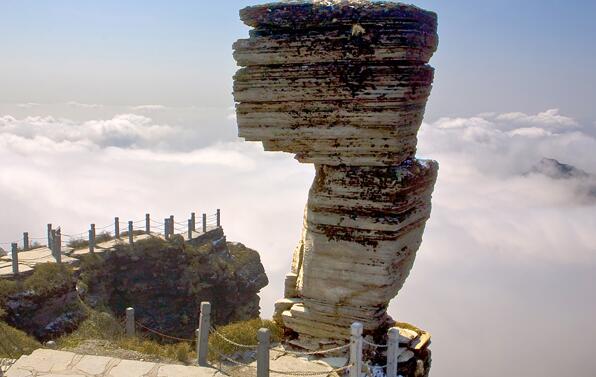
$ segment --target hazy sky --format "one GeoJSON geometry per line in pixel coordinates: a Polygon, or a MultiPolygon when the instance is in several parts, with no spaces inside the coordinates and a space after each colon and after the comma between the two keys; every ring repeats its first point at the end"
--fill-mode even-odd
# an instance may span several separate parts
{"type": "MultiPolygon", "coordinates": [[[[231,79],[235,66],[231,53],[231,44],[248,31],[238,19],[238,9],[255,2],[250,0],[200,1],[105,0],[101,1],[30,0],[16,1],[2,0],[0,4],[0,44],[3,54],[0,64],[0,102],[31,102],[50,103],[73,101],[118,105],[154,103],[175,106],[231,106],[231,79]]],[[[435,1],[424,0],[415,3],[439,13],[440,48],[432,63],[438,68],[435,88],[428,110],[429,121],[441,116],[467,116],[489,111],[522,111],[537,112],[554,106],[583,120],[595,121],[592,104],[596,89],[596,50],[594,46],[596,1],[512,0],[492,1],[464,0],[435,1]]]]}
{"type": "MultiPolygon", "coordinates": [[[[390,314],[433,332],[433,376],[596,376],[596,359],[592,355],[596,345],[596,172],[596,70],[595,1],[417,1],[420,6],[439,12],[440,47],[431,63],[437,69],[435,86],[419,137],[419,156],[439,160],[441,168],[433,200],[433,212],[414,268],[400,295],[390,306],[390,314]],[[543,157],[553,158],[587,172],[588,176],[559,177],[546,171],[529,173],[543,157]]],[[[273,301],[283,295],[283,275],[288,271],[291,253],[300,236],[303,210],[315,169],[298,163],[288,154],[263,152],[261,145],[237,140],[230,85],[236,67],[231,54],[232,41],[248,35],[236,12],[251,1],[16,1],[0,0],[0,219],[0,248],[19,237],[23,230],[42,237],[47,222],[62,226],[66,234],[85,231],[88,223],[109,224],[114,216],[137,220],[149,211],[157,219],[173,214],[182,221],[191,212],[222,210],[224,228],[229,239],[242,242],[260,252],[271,282],[262,293],[262,314],[271,316],[273,301]]]]}

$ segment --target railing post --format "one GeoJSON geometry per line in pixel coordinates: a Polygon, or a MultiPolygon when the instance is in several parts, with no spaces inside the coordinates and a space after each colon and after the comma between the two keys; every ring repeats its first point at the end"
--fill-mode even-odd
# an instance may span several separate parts
{"type": "Polygon", "coordinates": [[[52,246],[51,234],[52,228],[52,224],[47,224],[47,233],[48,241],[47,245],[51,250],[52,246]]]}
{"type": "Polygon", "coordinates": [[[192,219],[189,219],[188,222],[188,241],[192,240],[192,230],[193,232],[192,223],[192,219]]]}
{"type": "Polygon", "coordinates": [[[145,230],[146,234],[150,234],[151,229],[150,222],[150,214],[147,213],[145,216],[145,230]]]}
{"type": "Polygon", "coordinates": [[[195,212],[192,212],[191,215],[192,227],[192,231],[195,231],[196,229],[196,216],[195,212]]]}
{"type": "Polygon", "coordinates": [[[29,250],[30,246],[29,241],[29,234],[28,232],[24,232],[23,235],[23,250],[29,250]]]}
{"type": "Polygon", "coordinates": [[[168,236],[169,230],[169,218],[165,218],[164,221],[164,235],[165,239],[169,239],[169,234],[168,236]]]}
{"type": "Polygon", "coordinates": [[[95,244],[96,235],[95,224],[90,224],[89,237],[89,250],[92,254],[93,253],[96,245],[95,244]]]}
{"type": "Polygon", "coordinates": [[[88,232],[88,242],[89,252],[92,253],[94,252],[95,242],[93,231],[90,229],[88,232]]]}
{"type": "Polygon", "coordinates": [[[129,243],[132,247],[133,243],[133,236],[134,238],[133,231],[133,221],[129,221],[128,224],[128,233],[129,243]]]}
{"type": "Polygon", "coordinates": [[[13,243],[11,244],[12,252],[12,270],[14,275],[18,275],[19,271],[18,260],[18,245],[17,243],[13,243]]]}
{"type": "Polygon", "coordinates": [[[197,348],[198,362],[199,366],[208,366],[207,362],[208,350],[208,341],[209,333],[211,325],[210,324],[211,304],[208,302],[201,302],[199,324],[199,328],[197,331],[198,340],[197,338],[197,348]]]}
{"type": "Polygon", "coordinates": [[[171,215],[169,221],[169,225],[170,227],[169,232],[170,236],[173,236],[175,233],[175,222],[174,217],[175,216],[171,215]]]}
{"type": "Polygon", "coordinates": [[[55,231],[54,240],[54,256],[55,258],[57,263],[59,264],[62,262],[61,257],[62,256],[61,249],[62,245],[61,236],[61,232],[60,228],[55,231]]]}
{"type": "Polygon", "coordinates": [[[126,331],[126,335],[129,337],[134,337],[135,335],[135,312],[134,308],[130,307],[126,309],[126,326],[125,324],[126,331]]]}
{"type": "Polygon", "coordinates": [[[51,251],[53,257],[55,258],[56,248],[55,242],[56,236],[56,230],[52,229],[50,232],[50,235],[48,247],[51,251]]]}
{"type": "Polygon", "coordinates": [[[388,335],[387,339],[388,344],[387,357],[387,364],[386,377],[397,377],[397,361],[398,357],[399,337],[399,330],[394,327],[388,330],[388,335]]]}
{"type": "Polygon", "coordinates": [[[269,377],[269,362],[270,358],[269,354],[270,344],[270,330],[266,328],[262,328],[258,330],[257,337],[258,341],[257,358],[257,377],[269,377]]]}
{"type": "Polygon", "coordinates": [[[115,217],[114,222],[114,234],[116,239],[119,239],[120,237],[120,230],[119,217],[115,217]]]}
{"type": "Polygon", "coordinates": [[[363,344],[362,340],[363,326],[360,322],[354,322],[351,327],[350,352],[350,363],[351,365],[349,373],[350,377],[360,377],[360,373],[362,369],[362,356],[363,344]]]}
{"type": "Polygon", "coordinates": [[[217,209],[216,216],[216,223],[217,227],[220,227],[221,225],[221,213],[220,209],[217,209]]]}
{"type": "Polygon", "coordinates": [[[202,215],[202,227],[203,233],[206,233],[207,229],[207,216],[204,212],[202,215]]]}

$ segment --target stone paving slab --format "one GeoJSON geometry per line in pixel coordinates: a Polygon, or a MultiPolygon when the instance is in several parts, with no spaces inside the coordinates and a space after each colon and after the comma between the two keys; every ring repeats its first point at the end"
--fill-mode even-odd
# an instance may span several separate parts
{"type": "MultiPolygon", "coordinates": [[[[52,252],[47,246],[42,247],[26,251],[22,251],[18,253],[19,261],[19,272],[24,273],[30,272],[36,264],[45,263],[54,263],[55,259],[52,254],[52,252]]],[[[85,248],[74,250],[71,248],[63,247],[62,263],[71,264],[77,263],[78,259],[76,257],[84,255],[89,253],[89,249],[85,248]]],[[[128,237],[123,237],[116,239],[97,244],[94,251],[99,254],[111,249],[118,244],[128,243],[128,237]]],[[[0,278],[5,277],[10,277],[13,275],[12,270],[12,257],[10,253],[6,256],[0,258],[0,278]]],[[[132,237],[134,242],[139,241],[150,237],[150,235],[143,234],[132,237]]],[[[150,234],[153,236],[163,238],[163,235],[157,234],[150,234]]],[[[198,235],[203,233],[194,233],[198,235]]]]}
{"type": "MultiPolygon", "coordinates": [[[[118,239],[113,239],[108,241],[97,244],[94,250],[94,253],[100,254],[115,247],[115,246],[124,244],[128,244],[129,241],[127,236],[122,236],[118,239]]],[[[159,234],[152,233],[151,235],[147,234],[137,235],[133,237],[133,242],[143,240],[151,237],[152,236],[164,239],[163,238],[163,235],[159,234]]],[[[80,256],[85,255],[90,253],[88,247],[80,249],[75,250],[69,255],[74,256],[80,256]]]]}
{"type": "MultiPolygon", "coordinates": [[[[321,376],[338,376],[334,369],[347,365],[347,359],[343,358],[335,358],[320,360],[312,360],[308,358],[286,355],[278,356],[280,355],[272,351],[270,361],[270,377],[288,377],[287,372],[296,373],[301,372],[311,374],[315,373],[321,376]],[[280,372],[285,372],[287,373],[278,373],[280,372]]],[[[237,368],[232,375],[236,376],[254,376],[256,371],[256,361],[247,366],[237,368]]],[[[218,372],[217,377],[222,377],[225,375],[218,372]]]]}
{"type": "Polygon", "coordinates": [[[216,373],[216,369],[195,366],[173,365],[149,362],[126,360],[101,356],[81,355],[69,352],[44,349],[38,349],[28,356],[21,357],[6,373],[6,377],[60,377],[64,376],[75,377],[203,377],[213,377],[216,373]]]}
{"type": "MultiPolygon", "coordinates": [[[[45,247],[38,248],[26,251],[22,251],[18,253],[19,265],[19,272],[24,273],[31,271],[36,264],[45,263],[53,263],[55,260],[50,249],[45,247]]],[[[12,276],[12,256],[9,252],[7,256],[0,258],[0,277],[8,276],[12,276]]],[[[74,263],[78,260],[64,255],[62,257],[62,262],[67,264],[74,263]]],[[[66,253],[70,252],[72,249],[66,248],[62,251],[66,253]]]]}

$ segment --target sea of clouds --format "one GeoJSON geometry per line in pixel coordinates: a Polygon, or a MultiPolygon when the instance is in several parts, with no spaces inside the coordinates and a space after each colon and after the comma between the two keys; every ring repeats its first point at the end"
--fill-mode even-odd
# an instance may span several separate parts
{"type": "MultiPolygon", "coordinates": [[[[501,114],[490,113],[464,118],[444,118],[423,125],[419,134],[419,157],[439,160],[440,170],[433,201],[433,211],[414,269],[400,296],[390,306],[391,315],[429,329],[433,334],[433,374],[449,376],[496,376],[507,374],[530,376],[565,375],[572,363],[576,375],[585,376],[596,368],[596,360],[591,355],[596,337],[594,289],[596,282],[596,145],[592,124],[583,124],[553,108],[534,115],[517,112],[501,114]],[[587,173],[568,176],[536,168],[543,158],[555,159],[587,173]]],[[[260,252],[271,283],[261,294],[263,315],[271,315],[274,300],[282,296],[283,276],[288,271],[291,252],[300,235],[303,209],[314,173],[313,166],[299,164],[288,154],[263,152],[260,144],[244,142],[233,137],[235,127],[232,109],[175,109],[157,104],[111,109],[73,102],[66,105],[80,111],[71,117],[38,104],[23,104],[0,114],[0,243],[12,242],[24,231],[43,237],[46,222],[61,226],[65,233],[84,232],[88,223],[109,224],[114,216],[137,221],[148,211],[159,220],[173,213],[182,222],[191,211],[210,213],[221,207],[224,227],[229,240],[240,241],[260,252]],[[207,111],[210,118],[200,118],[207,111]]]]}

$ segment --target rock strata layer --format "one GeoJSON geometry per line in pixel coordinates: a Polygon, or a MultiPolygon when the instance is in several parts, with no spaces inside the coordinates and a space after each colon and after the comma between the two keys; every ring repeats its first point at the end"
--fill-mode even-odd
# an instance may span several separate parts
{"type": "Polygon", "coordinates": [[[234,87],[239,135],[250,141],[262,141],[265,150],[291,152],[301,163],[315,163],[316,176],[309,194],[301,240],[295,251],[291,271],[286,280],[285,297],[276,304],[275,319],[291,333],[306,341],[328,339],[343,340],[349,338],[349,327],[355,321],[363,322],[366,334],[380,334],[395,323],[386,313],[387,305],[402,287],[413,265],[431,209],[431,198],[439,165],[435,162],[415,159],[417,135],[431,89],[434,70],[427,64],[438,45],[436,14],[404,4],[346,0],[342,1],[285,2],[249,7],[240,11],[240,18],[251,28],[250,38],[236,41],[234,56],[241,67],[235,76],[234,87]]]}

